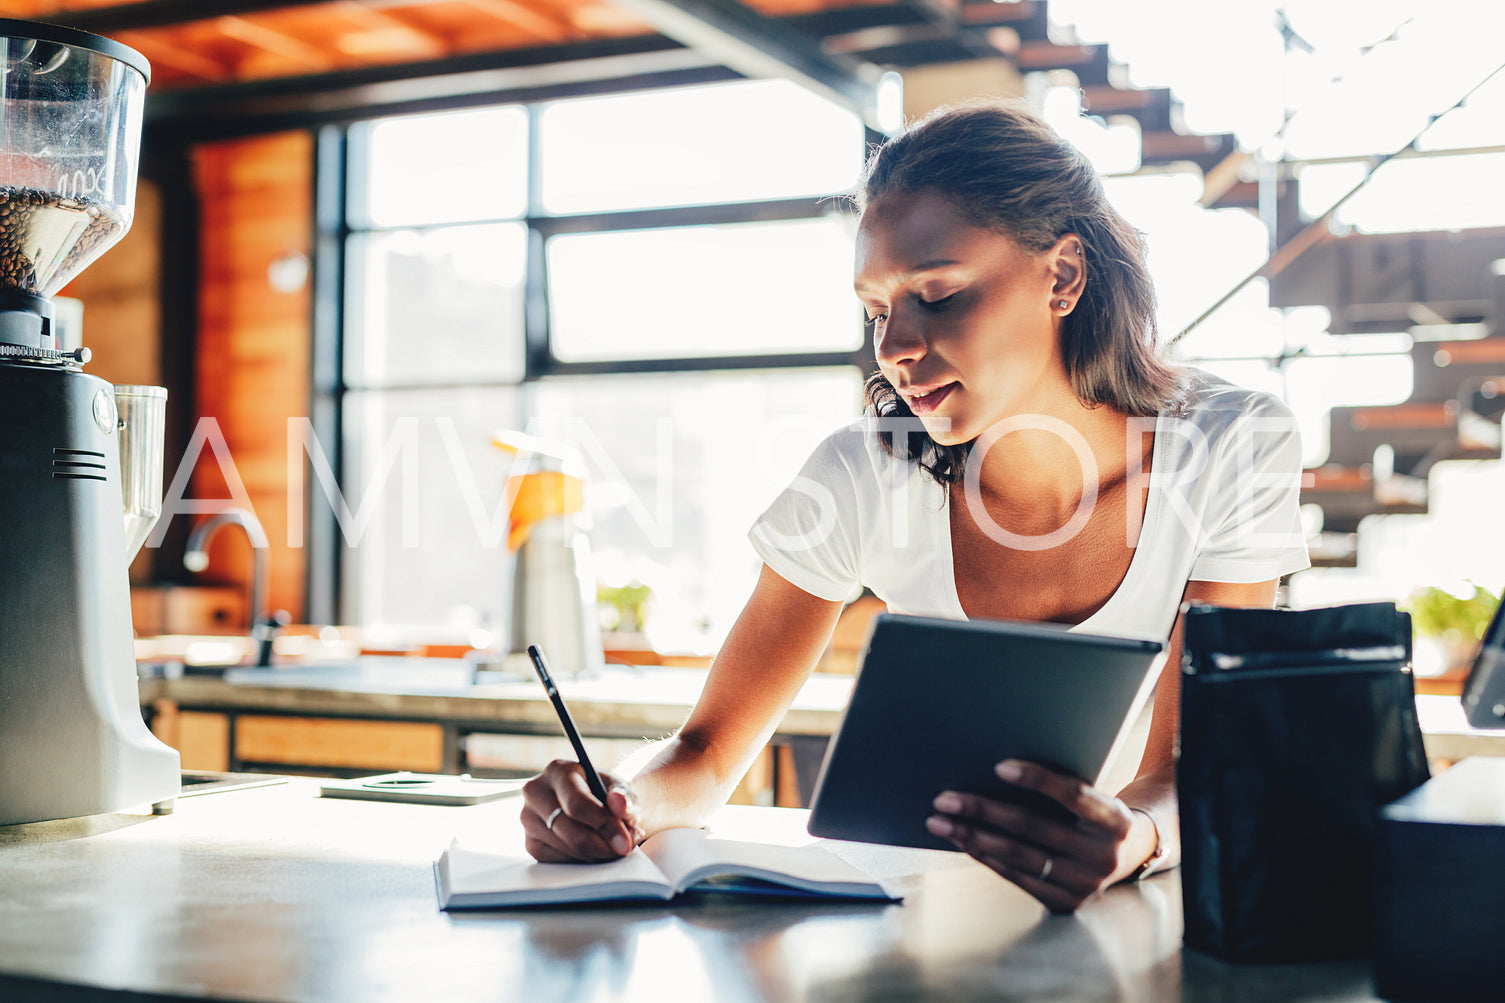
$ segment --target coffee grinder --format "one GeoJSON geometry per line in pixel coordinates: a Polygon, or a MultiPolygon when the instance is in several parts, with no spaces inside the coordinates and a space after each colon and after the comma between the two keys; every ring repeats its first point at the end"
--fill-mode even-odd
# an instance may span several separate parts
{"type": "Polygon", "coordinates": [[[73,817],[150,806],[168,811],[180,789],[180,756],[150,734],[140,713],[127,568],[161,508],[162,418],[166,391],[157,387],[115,387],[83,371],[89,350],[58,345],[52,330],[52,295],[124,235],[132,222],[143,105],[150,67],[140,53],[101,37],[49,25],[0,18],[0,395],[0,825],[73,817]]]}

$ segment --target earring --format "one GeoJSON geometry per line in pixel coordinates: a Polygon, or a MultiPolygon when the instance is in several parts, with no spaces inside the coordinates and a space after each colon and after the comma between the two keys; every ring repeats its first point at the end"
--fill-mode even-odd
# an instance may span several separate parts
{"type": "Polygon", "coordinates": [[[1063,310],[1068,309],[1070,305],[1069,300],[1063,299],[1059,301],[1059,308],[1063,310]]]}

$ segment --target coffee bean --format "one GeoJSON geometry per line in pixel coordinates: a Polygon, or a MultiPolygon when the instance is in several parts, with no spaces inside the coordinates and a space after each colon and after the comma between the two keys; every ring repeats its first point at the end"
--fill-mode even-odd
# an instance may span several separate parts
{"type": "Polygon", "coordinates": [[[114,205],[90,198],[64,198],[56,193],[36,189],[0,186],[0,284],[32,294],[51,296],[96,257],[115,242],[126,228],[125,219],[114,205]]]}

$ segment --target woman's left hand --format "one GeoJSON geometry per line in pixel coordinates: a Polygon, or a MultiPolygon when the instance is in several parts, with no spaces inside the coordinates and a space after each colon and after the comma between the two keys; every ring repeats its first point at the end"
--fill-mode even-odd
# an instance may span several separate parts
{"type": "Polygon", "coordinates": [[[1070,913],[1112,883],[1121,868],[1121,855],[1132,828],[1132,815],[1124,802],[1076,779],[1028,762],[1004,761],[994,768],[1003,781],[1041,794],[1065,808],[1071,820],[1064,822],[1034,808],[967,793],[945,791],[934,800],[935,814],[927,818],[927,828],[1033,895],[1054,913],[1070,913]]]}

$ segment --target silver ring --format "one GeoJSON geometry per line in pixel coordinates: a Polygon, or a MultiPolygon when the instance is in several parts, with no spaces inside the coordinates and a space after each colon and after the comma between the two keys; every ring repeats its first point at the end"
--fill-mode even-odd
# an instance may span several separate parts
{"type": "Polygon", "coordinates": [[[562,807],[556,807],[544,820],[545,828],[552,832],[553,824],[557,818],[563,811],[562,807]]]}
{"type": "Polygon", "coordinates": [[[1041,882],[1046,882],[1052,870],[1053,864],[1053,857],[1046,856],[1043,866],[1037,878],[1041,882]]]}

